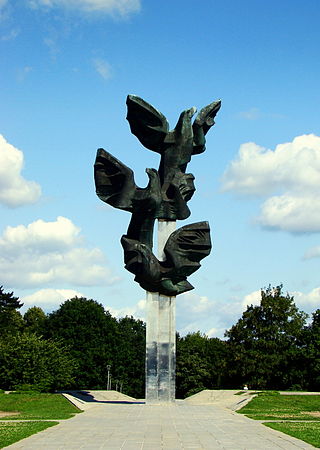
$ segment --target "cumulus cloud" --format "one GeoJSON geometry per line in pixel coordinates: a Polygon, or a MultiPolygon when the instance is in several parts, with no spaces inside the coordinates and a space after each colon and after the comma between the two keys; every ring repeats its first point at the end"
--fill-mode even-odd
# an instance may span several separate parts
{"type": "MultiPolygon", "coordinates": [[[[320,287],[317,287],[306,293],[299,291],[290,291],[289,295],[294,297],[294,302],[299,309],[309,314],[315,311],[319,307],[320,303],[320,287]]],[[[243,311],[244,312],[247,308],[247,306],[253,305],[255,306],[260,305],[261,299],[261,291],[257,290],[250,293],[244,297],[241,303],[241,312],[239,308],[239,303],[235,302],[235,308],[239,310],[239,319],[243,311]]],[[[285,291],[283,295],[286,295],[285,291]]]]}
{"type": "MultiPolygon", "coordinates": [[[[211,337],[216,336],[223,337],[225,331],[230,321],[227,311],[230,308],[211,300],[205,296],[199,296],[198,294],[188,292],[177,297],[176,302],[176,328],[181,335],[185,335],[199,330],[211,337]]],[[[118,318],[128,315],[144,321],[146,320],[147,313],[146,308],[146,300],[142,299],[132,306],[121,308],[115,308],[108,306],[105,307],[112,315],[118,318]]]]}
{"type": "Polygon", "coordinates": [[[136,319],[139,319],[145,321],[146,319],[146,300],[142,299],[135,305],[128,307],[119,308],[115,308],[108,306],[104,308],[109,311],[111,315],[117,318],[121,318],[127,316],[132,316],[136,319]]]}
{"type": "Polygon", "coordinates": [[[106,80],[111,78],[112,76],[112,69],[109,63],[105,60],[101,58],[96,58],[94,59],[93,60],[93,64],[95,68],[95,69],[100,76],[106,80]]]}
{"type": "Polygon", "coordinates": [[[24,304],[22,310],[25,310],[31,307],[35,306],[40,307],[46,312],[50,312],[55,309],[56,309],[65,301],[72,298],[76,297],[84,297],[81,293],[75,290],[69,289],[42,289],[31,294],[23,297],[20,297],[20,301],[24,304]]]}
{"type": "Polygon", "coordinates": [[[210,337],[213,336],[213,330],[215,330],[215,336],[223,337],[225,329],[224,320],[224,314],[222,309],[222,305],[206,296],[201,296],[194,292],[188,292],[177,297],[176,304],[176,317],[177,329],[181,335],[185,335],[188,333],[199,331],[206,334],[210,333],[210,337]]]}
{"type": "Polygon", "coordinates": [[[28,3],[32,8],[36,8],[43,7],[48,8],[59,7],[82,11],[90,13],[96,12],[110,14],[117,14],[121,16],[126,16],[132,13],[138,12],[140,9],[140,0],[29,0],[28,3]]]}
{"type": "MultiPolygon", "coordinates": [[[[244,311],[251,305],[256,306],[260,305],[261,299],[261,289],[250,292],[242,297],[235,297],[223,302],[211,299],[206,296],[201,296],[194,292],[190,292],[180,295],[176,298],[176,328],[181,336],[198,331],[205,334],[209,337],[213,337],[224,338],[225,331],[231,328],[241,317],[244,311]]],[[[320,306],[320,287],[318,287],[306,293],[298,291],[289,292],[289,295],[293,296],[296,306],[301,310],[309,314],[315,311],[320,306]]],[[[137,319],[146,320],[146,300],[140,300],[137,304],[130,307],[126,307],[118,309],[106,306],[112,315],[119,318],[127,315],[135,317],[137,319]]]]}
{"type": "Polygon", "coordinates": [[[261,208],[261,213],[256,222],[259,223],[266,228],[287,231],[294,233],[319,232],[320,230],[320,197],[314,193],[305,193],[298,194],[300,193],[288,193],[281,195],[271,197],[264,202],[261,208]]]}
{"type": "Polygon", "coordinates": [[[282,230],[296,233],[303,232],[320,232],[320,204],[318,193],[320,186],[320,137],[312,134],[295,137],[292,142],[277,145],[275,150],[270,150],[253,143],[248,143],[241,145],[238,156],[228,167],[222,177],[222,191],[233,191],[238,194],[268,197],[261,206],[261,212],[257,220],[260,225],[267,228],[282,230]]]}
{"type": "Polygon", "coordinates": [[[22,151],[9,144],[1,134],[0,137],[0,203],[13,208],[24,205],[35,203],[40,198],[41,190],[40,185],[33,181],[29,181],[22,177],[21,172],[23,167],[24,157],[22,151]]]}
{"type": "Polygon", "coordinates": [[[66,283],[78,286],[88,286],[110,284],[118,280],[107,267],[104,255],[99,248],[86,248],[81,245],[80,229],[73,224],[68,218],[59,217],[53,222],[46,222],[42,220],[38,220],[26,226],[22,225],[15,227],[7,227],[0,238],[0,271],[2,275],[2,282],[8,285],[25,288],[29,287],[50,286],[60,283],[66,283]]]}
{"type": "Polygon", "coordinates": [[[46,222],[40,219],[26,226],[20,225],[14,227],[8,226],[4,231],[2,237],[0,237],[0,246],[3,255],[10,256],[11,254],[15,256],[26,250],[34,253],[41,254],[53,251],[59,251],[74,246],[77,242],[80,231],[80,229],[74,225],[70,219],[60,216],[53,222],[46,222]]]}
{"type": "Polygon", "coordinates": [[[238,157],[229,166],[222,177],[223,190],[228,191],[233,190],[240,194],[251,195],[264,195],[269,194],[279,188],[292,189],[314,189],[319,187],[320,179],[320,137],[312,134],[295,137],[292,142],[277,145],[275,150],[270,150],[253,143],[246,143],[240,146],[238,157]]]}
{"type": "Polygon", "coordinates": [[[298,291],[290,292],[290,293],[294,298],[295,303],[299,308],[308,313],[311,313],[318,309],[320,304],[320,287],[318,287],[311,290],[311,291],[307,293],[303,293],[298,291]]]}
{"type": "Polygon", "coordinates": [[[245,311],[247,307],[248,306],[255,305],[253,306],[260,305],[261,299],[261,290],[257,290],[245,296],[242,302],[241,303],[241,307],[242,311],[245,311]]]}

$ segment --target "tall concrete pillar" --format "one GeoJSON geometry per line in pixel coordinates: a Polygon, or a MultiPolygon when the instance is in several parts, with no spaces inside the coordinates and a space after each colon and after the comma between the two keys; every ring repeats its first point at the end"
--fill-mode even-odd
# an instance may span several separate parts
{"type": "MultiPolygon", "coordinates": [[[[149,404],[171,403],[175,401],[175,375],[176,353],[176,337],[175,314],[175,297],[171,297],[148,291],[146,301],[147,305],[146,330],[146,403],[149,404]]],[[[160,260],[164,258],[163,249],[168,237],[175,229],[175,221],[162,221],[158,220],[158,257],[160,260]]]]}

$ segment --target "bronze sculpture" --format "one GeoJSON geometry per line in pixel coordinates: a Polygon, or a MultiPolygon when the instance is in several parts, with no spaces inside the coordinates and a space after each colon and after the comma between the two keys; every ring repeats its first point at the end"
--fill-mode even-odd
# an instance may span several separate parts
{"type": "Polygon", "coordinates": [[[117,208],[128,211],[132,214],[130,223],[126,234],[120,239],[124,250],[125,267],[135,275],[135,280],[145,289],[150,292],[156,292],[168,296],[174,296],[194,288],[186,278],[200,267],[200,261],[211,252],[210,230],[208,222],[200,222],[184,226],[172,233],[169,237],[164,248],[165,260],[161,261],[152,253],[153,231],[155,219],[170,221],[186,219],[191,214],[187,204],[195,191],[194,176],[185,171],[193,155],[201,153],[205,150],[205,135],[214,124],[214,119],[221,106],[221,101],[214,102],[203,108],[192,123],[192,118],[196,111],[195,107],[182,112],[175,128],[169,132],[169,126],[165,116],[140,97],[129,95],[127,99],[127,118],[132,132],[145,147],[161,155],[159,169],[145,169],[150,180],[146,188],[140,188],[135,184],[133,171],[103,149],[98,150],[94,168],[96,192],[101,200],[117,208]]]}

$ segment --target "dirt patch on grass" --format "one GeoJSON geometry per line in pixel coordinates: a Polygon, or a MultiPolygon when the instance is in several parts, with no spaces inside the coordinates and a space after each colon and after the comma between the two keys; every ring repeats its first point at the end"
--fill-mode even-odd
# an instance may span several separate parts
{"type": "Polygon", "coordinates": [[[309,416],[320,418],[320,411],[314,411],[308,412],[310,411],[304,411],[306,412],[302,412],[302,414],[311,415],[309,416]]]}
{"type": "Polygon", "coordinates": [[[12,412],[0,411],[0,418],[6,417],[9,416],[16,416],[20,414],[19,412],[12,412]]]}

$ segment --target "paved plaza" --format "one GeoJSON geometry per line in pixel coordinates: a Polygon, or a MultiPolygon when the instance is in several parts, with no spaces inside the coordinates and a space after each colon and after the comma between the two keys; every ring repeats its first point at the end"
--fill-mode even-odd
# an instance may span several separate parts
{"type": "Polygon", "coordinates": [[[173,406],[152,406],[137,402],[125,403],[118,400],[114,402],[104,401],[94,401],[89,404],[85,411],[68,420],[62,421],[57,425],[5,448],[8,449],[24,449],[28,450],[52,449],[57,450],[86,449],[91,450],[100,449],[123,450],[198,449],[267,450],[283,449],[287,450],[310,449],[314,447],[299,440],[268,428],[258,422],[247,418],[237,413],[225,405],[222,401],[218,401],[214,404],[196,404],[185,401],[177,401],[173,406]]]}

